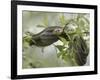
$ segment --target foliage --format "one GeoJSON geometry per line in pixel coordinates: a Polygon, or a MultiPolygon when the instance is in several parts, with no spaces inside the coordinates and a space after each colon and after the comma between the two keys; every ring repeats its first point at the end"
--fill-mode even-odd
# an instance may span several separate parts
{"type": "MultiPolygon", "coordinates": [[[[81,51],[81,48],[80,50],[82,43],[83,43],[83,47],[85,48],[87,52],[86,53],[87,54],[88,54],[88,50],[86,49],[88,49],[86,45],[87,45],[84,40],[83,38],[87,36],[89,36],[89,34],[87,35],[84,34],[89,33],[89,22],[87,18],[86,19],[85,14],[78,14],[76,18],[68,20],[66,21],[69,23],[66,23],[67,24],[65,27],[65,32],[68,37],[69,37],[69,41],[68,41],[64,38],[63,37],[59,37],[62,42],[63,42],[63,46],[59,45],[56,45],[56,47],[57,47],[59,51],[58,56],[59,57],[66,61],[68,61],[70,59],[73,63],[73,65],[83,65],[82,61],[81,63],[78,62],[82,60],[83,57],[84,59],[84,61],[83,61],[85,65],[87,55],[85,56],[85,52],[81,53],[83,52],[79,53],[79,50],[81,51]],[[75,36],[81,36],[83,41],[84,42],[81,41],[78,37],[77,40],[78,40],[77,43],[73,40],[77,37],[75,36]],[[76,26],[78,26],[76,28],[72,28],[68,26],[68,25],[73,26],[71,25],[76,26]],[[77,47],[75,48],[79,48],[78,51],[76,50],[75,49],[74,45],[75,46],[77,47]],[[67,47],[64,46],[68,45],[67,46],[67,47]],[[81,60],[78,59],[81,58],[81,60]],[[83,56],[84,54],[84,58],[83,56]]],[[[61,19],[62,27],[63,25],[64,24],[65,24],[66,20],[65,21],[64,15],[62,15],[61,19]]],[[[86,40],[86,41],[90,42],[87,40],[86,40]]]]}

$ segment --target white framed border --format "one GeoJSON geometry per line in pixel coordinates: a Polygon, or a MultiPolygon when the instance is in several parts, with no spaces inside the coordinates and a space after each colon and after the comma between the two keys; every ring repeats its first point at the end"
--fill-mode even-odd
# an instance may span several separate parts
{"type": "Polygon", "coordinates": [[[93,9],[73,8],[66,8],[68,7],[64,8],[58,7],[53,7],[39,6],[19,5],[17,7],[18,12],[17,10],[17,25],[18,23],[17,27],[18,31],[17,29],[17,46],[18,44],[17,49],[17,74],[20,75],[35,74],[42,74],[53,73],[57,73],[72,72],[79,72],[83,71],[81,72],[86,71],[94,71],[94,11],[93,9]],[[22,10],[37,11],[42,11],[57,12],[63,12],[78,13],[89,13],[90,15],[90,54],[89,52],[90,56],[90,65],[88,66],[70,67],[63,67],[47,68],[39,68],[35,69],[37,68],[33,69],[22,69],[22,10]]]}

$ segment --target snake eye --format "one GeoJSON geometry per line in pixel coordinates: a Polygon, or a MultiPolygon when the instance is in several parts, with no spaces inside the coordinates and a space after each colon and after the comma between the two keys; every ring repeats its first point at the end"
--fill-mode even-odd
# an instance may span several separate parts
{"type": "Polygon", "coordinates": [[[58,32],[62,31],[59,29],[54,30],[57,32],[58,32]]]}
{"type": "Polygon", "coordinates": [[[61,34],[63,30],[60,28],[58,28],[54,30],[53,33],[57,35],[60,35],[61,34]]]}
{"type": "Polygon", "coordinates": [[[62,29],[58,28],[60,29],[55,29],[55,32],[60,33],[62,32],[62,29]]]}

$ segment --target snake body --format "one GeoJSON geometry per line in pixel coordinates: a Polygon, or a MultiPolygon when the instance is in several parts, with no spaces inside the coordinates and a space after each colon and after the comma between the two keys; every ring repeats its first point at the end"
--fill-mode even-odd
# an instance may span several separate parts
{"type": "Polygon", "coordinates": [[[74,39],[73,43],[74,53],[74,58],[76,61],[78,65],[84,65],[86,63],[88,54],[89,54],[89,50],[85,41],[81,36],[76,36],[74,39]]]}
{"type": "Polygon", "coordinates": [[[52,26],[54,27],[49,27],[45,29],[39,33],[35,35],[32,35],[32,40],[31,45],[42,46],[48,46],[57,41],[58,41],[59,37],[58,39],[58,35],[61,35],[63,31],[63,28],[58,26],[52,26]]]}

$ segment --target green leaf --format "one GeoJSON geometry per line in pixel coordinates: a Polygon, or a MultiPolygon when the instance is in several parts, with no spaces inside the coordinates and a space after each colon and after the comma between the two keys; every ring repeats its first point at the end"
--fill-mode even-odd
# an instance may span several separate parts
{"type": "Polygon", "coordinates": [[[89,20],[85,17],[83,16],[82,18],[89,24],[90,24],[89,20]]]}
{"type": "Polygon", "coordinates": [[[68,54],[67,54],[63,56],[63,58],[65,61],[69,61],[71,58],[72,57],[68,54]]]}
{"type": "Polygon", "coordinates": [[[64,16],[64,15],[63,13],[60,17],[60,20],[61,26],[65,26],[65,25],[67,21],[64,16]]]}
{"type": "Polygon", "coordinates": [[[62,44],[67,45],[68,43],[68,42],[65,38],[61,37],[58,38],[64,43],[62,44]]]}
{"type": "Polygon", "coordinates": [[[61,50],[65,49],[65,47],[61,45],[57,45],[54,47],[57,47],[59,51],[63,51],[61,50]]]}
{"type": "Polygon", "coordinates": [[[80,27],[84,27],[85,23],[82,19],[81,19],[79,23],[80,23],[80,27]]]}
{"type": "Polygon", "coordinates": [[[60,52],[58,53],[57,54],[58,59],[62,54],[62,52],[60,52]]]}

